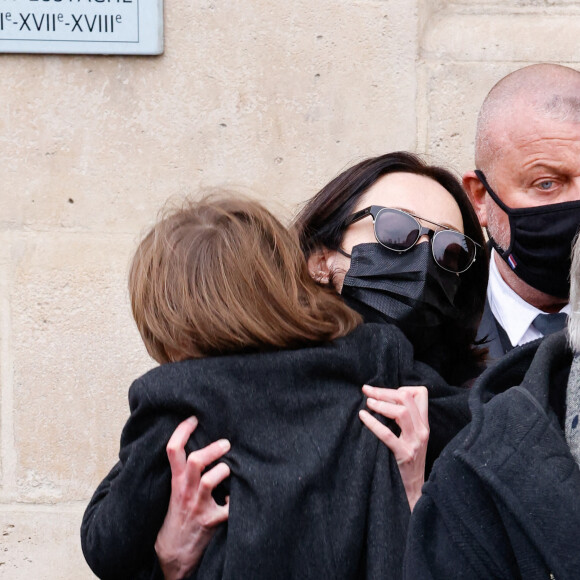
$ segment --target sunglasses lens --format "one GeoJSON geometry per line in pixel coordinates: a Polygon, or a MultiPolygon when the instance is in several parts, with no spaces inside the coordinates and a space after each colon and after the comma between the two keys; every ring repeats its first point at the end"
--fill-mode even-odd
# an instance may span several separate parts
{"type": "Polygon", "coordinates": [[[377,215],[375,221],[375,233],[379,242],[388,248],[393,250],[400,251],[409,250],[417,240],[420,232],[420,227],[417,221],[412,217],[402,212],[391,209],[382,209],[377,215]]]}
{"type": "Polygon", "coordinates": [[[470,267],[474,260],[476,248],[472,240],[457,232],[443,230],[438,232],[434,237],[432,241],[432,248],[435,261],[444,269],[456,273],[460,273],[466,270],[470,267]]]}

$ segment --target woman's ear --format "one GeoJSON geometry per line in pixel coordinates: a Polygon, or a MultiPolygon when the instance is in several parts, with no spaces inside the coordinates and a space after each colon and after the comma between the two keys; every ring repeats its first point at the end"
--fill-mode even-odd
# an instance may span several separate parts
{"type": "Polygon", "coordinates": [[[328,284],[330,280],[330,269],[331,265],[329,262],[329,256],[330,252],[325,248],[320,248],[313,251],[310,255],[307,262],[310,275],[315,281],[321,284],[328,284]]]}

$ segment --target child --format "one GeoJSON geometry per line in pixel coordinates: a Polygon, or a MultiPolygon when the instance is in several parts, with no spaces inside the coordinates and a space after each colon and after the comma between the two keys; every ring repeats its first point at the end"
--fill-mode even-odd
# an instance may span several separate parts
{"type": "Polygon", "coordinates": [[[119,461],[100,485],[86,510],[81,531],[85,558],[100,578],[150,578],[156,566],[154,543],[167,511],[171,488],[171,471],[164,448],[179,422],[195,414],[200,425],[188,443],[188,453],[224,436],[232,443],[225,460],[231,471],[229,521],[221,526],[196,570],[197,578],[244,578],[397,577],[400,572],[409,508],[394,458],[358,420],[364,383],[395,388],[404,383],[401,372],[413,370],[412,349],[400,332],[389,324],[364,325],[335,292],[312,281],[297,240],[266,210],[253,201],[219,197],[191,203],[161,219],[141,242],[131,265],[129,285],[133,314],[148,352],[161,365],[134,382],[129,392],[131,415],[122,433],[119,461]]]}

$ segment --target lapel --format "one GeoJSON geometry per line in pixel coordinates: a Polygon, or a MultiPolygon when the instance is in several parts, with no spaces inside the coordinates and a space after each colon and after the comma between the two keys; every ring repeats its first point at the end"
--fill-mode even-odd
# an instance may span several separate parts
{"type": "Polygon", "coordinates": [[[485,305],[481,321],[477,333],[476,340],[480,341],[481,340],[485,341],[484,346],[488,347],[488,366],[489,366],[502,357],[507,351],[502,344],[502,342],[498,328],[498,324],[493,315],[487,299],[486,300],[485,305]]]}

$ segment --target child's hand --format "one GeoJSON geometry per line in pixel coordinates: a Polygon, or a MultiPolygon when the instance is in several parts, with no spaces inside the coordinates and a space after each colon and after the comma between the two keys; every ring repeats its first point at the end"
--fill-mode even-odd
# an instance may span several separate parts
{"type": "Polygon", "coordinates": [[[166,580],[180,579],[187,575],[197,566],[206,547],[213,536],[219,524],[227,520],[229,511],[228,497],[224,506],[218,505],[212,497],[212,490],[231,474],[229,467],[223,463],[218,464],[202,476],[203,470],[230,450],[230,443],[226,440],[220,440],[186,456],[185,445],[198,424],[196,417],[190,417],[179,425],[170,439],[166,448],[172,472],[171,496],[167,514],[156,540],[155,549],[166,580]]]}

